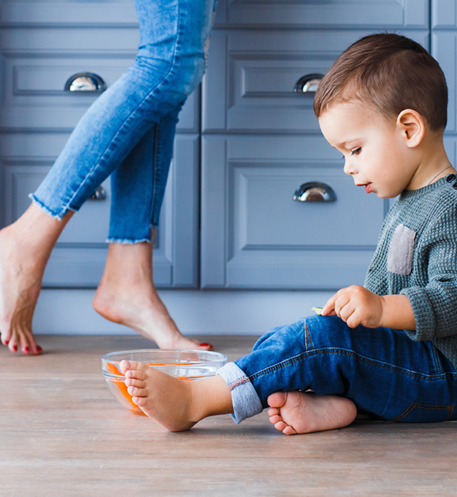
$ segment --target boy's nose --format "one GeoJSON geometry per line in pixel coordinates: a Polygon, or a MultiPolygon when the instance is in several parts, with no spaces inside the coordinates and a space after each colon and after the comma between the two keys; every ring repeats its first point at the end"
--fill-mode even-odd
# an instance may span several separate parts
{"type": "Polygon", "coordinates": [[[351,168],[350,164],[348,160],[346,160],[344,166],[344,173],[348,175],[352,174],[351,173],[351,168]]]}

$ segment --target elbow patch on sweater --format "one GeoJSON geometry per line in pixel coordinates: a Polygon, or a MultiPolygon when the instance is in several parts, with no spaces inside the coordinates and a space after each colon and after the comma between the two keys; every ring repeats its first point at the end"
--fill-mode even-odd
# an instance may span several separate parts
{"type": "Polygon", "coordinates": [[[400,223],[395,230],[389,248],[387,259],[387,271],[401,275],[409,275],[412,270],[412,266],[414,251],[414,241],[416,236],[416,232],[400,223]]]}

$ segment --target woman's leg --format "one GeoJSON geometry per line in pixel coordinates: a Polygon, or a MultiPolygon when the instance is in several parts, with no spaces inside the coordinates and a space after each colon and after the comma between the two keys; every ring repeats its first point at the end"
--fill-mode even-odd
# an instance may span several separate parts
{"type": "Polygon", "coordinates": [[[158,223],[172,153],[174,133],[177,120],[177,112],[168,115],[145,135],[126,159],[111,175],[112,194],[110,230],[108,239],[110,246],[103,276],[93,301],[94,309],[108,320],[123,324],[135,330],[144,336],[153,340],[162,348],[195,348],[212,349],[210,344],[202,343],[183,337],[159,296],[153,282],[151,227],[153,234],[158,223]]]}
{"type": "MultiPolygon", "coordinates": [[[[77,211],[98,186],[120,165],[144,135],[167,115],[180,109],[187,96],[198,85],[204,70],[204,57],[203,44],[209,31],[213,0],[137,0],[136,5],[139,13],[142,44],[134,65],[94,103],[76,127],[65,147],[48,175],[32,197],[34,203],[56,220],[66,220],[69,212],[77,211]]],[[[14,272],[9,258],[20,231],[21,244],[33,246],[34,241],[31,232],[8,228],[3,233],[3,250],[0,254],[0,308],[2,341],[11,335],[33,342],[30,317],[28,325],[19,326],[18,309],[25,306],[33,314],[39,291],[11,294],[10,287],[27,288],[28,271],[14,272]]],[[[34,273],[34,281],[41,281],[48,256],[45,251],[38,253],[34,273]]],[[[64,225],[55,228],[51,239],[56,241],[64,225]]],[[[17,267],[26,267],[26,263],[18,253],[17,267]]],[[[42,237],[39,229],[33,236],[42,237]]]]}
{"type": "MultiPolygon", "coordinates": [[[[410,340],[404,332],[385,328],[371,329],[360,326],[352,330],[338,317],[312,317],[275,330],[261,339],[250,354],[221,368],[218,373],[219,377],[188,383],[173,379],[167,380],[168,398],[156,390],[157,382],[163,376],[158,372],[139,364],[122,363],[127,378],[126,383],[139,406],[149,415],[174,430],[187,428],[199,420],[199,416],[232,411],[236,423],[261,412],[268,404],[268,398],[277,391],[291,392],[313,390],[317,396],[339,396],[352,401],[358,409],[382,419],[403,422],[428,422],[449,420],[457,418],[457,373],[453,365],[429,342],[417,342],[410,340]],[[174,402],[173,411],[167,408],[167,402],[174,402]],[[172,391],[181,393],[175,396],[172,391]]],[[[327,402],[328,416],[332,417],[331,402],[327,402]]]]}

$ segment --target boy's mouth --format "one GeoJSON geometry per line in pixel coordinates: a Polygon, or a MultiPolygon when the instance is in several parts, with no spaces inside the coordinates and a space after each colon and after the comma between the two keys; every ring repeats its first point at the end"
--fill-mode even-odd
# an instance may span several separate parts
{"type": "Polygon", "coordinates": [[[363,186],[365,189],[366,193],[370,193],[372,190],[372,183],[368,183],[366,184],[356,184],[356,186],[363,186]]]}

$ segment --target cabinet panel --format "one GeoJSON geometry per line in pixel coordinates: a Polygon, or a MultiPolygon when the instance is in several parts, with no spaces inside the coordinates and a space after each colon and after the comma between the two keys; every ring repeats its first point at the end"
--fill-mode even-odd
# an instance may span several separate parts
{"type": "MultiPolygon", "coordinates": [[[[154,272],[156,284],[160,287],[195,287],[198,282],[197,266],[198,228],[198,183],[199,139],[194,135],[178,135],[175,143],[174,154],[157,236],[154,254],[154,272]]],[[[107,201],[88,201],[72,219],[61,236],[51,257],[44,278],[43,286],[76,287],[89,287],[97,285],[103,270],[107,247],[104,243],[108,233],[110,186],[108,180],[103,184],[108,196],[107,201]]],[[[0,144],[2,148],[1,172],[5,180],[1,195],[4,199],[5,223],[9,224],[19,217],[31,203],[27,195],[34,191],[49,170],[54,158],[51,154],[59,148],[52,135],[40,135],[38,146],[36,136],[23,134],[17,135],[2,135],[0,144]]]]}
{"type": "Polygon", "coordinates": [[[216,26],[270,27],[287,26],[310,28],[339,28],[343,27],[358,28],[376,28],[380,29],[393,28],[427,28],[429,21],[429,2],[425,0],[329,0],[325,1],[307,0],[293,0],[285,2],[280,0],[221,0],[218,9],[220,13],[216,21],[216,26]]]}
{"type": "Polygon", "coordinates": [[[369,263],[376,246],[378,235],[388,204],[374,196],[369,196],[362,190],[355,187],[352,179],[344,175],[341,156],[319,136],[290,137],[269,137],[203,136],[202,203],[202,287],[327,289],[357,283],[362,284],[369,263]],[[336,192],[337,202],[297,202],[291,198],[301,184],[311,181],[325,182],[336,192]]]}
{"type": "Polygon", "coordinates": [[[448,121],[446,129],[446,133],[454,133],[457,131],[456,118],[456,94],[457,90],[456,85],[457,82],[456,77],[456,58],[457,52],[456,48],[457,40],[457,33],[453,31],[441,31],[437,32],[432,32],[432,54],[438,61],[446,77],[449,95],[448,114],[448,121]]]}
{"type": "MultiPolygon", "coordinates": [[[[261,32],[257,31],[229,32],[215,30],[212,35],[210,50],[210,62],[203,86],[203,132],[231,131],[240,132],[277,132],[318,131],[319,127],[313,111],[313,94],[298,94],[293,91],[296,83],[303,75],[316,73],[325,74],[336,58],[352,43],[370,32],[352,31],[323,31],[289,32],[279,31],[261,32]]],[[[411,31],[406,34],[428,48],[428,31],[411,31]]]]}
{"type": "MultiPolygon", "coordinates": [[[[64,91],[66,81],[73,75],[80,72],[98,73],[109,87],[124,73],[134,60],[134,54],[113,52],[108,55],[97,53],[87,54],[71,52],[68,48],[57,53],[50,53],[44,50],[37,52],[25,54],[15,51],[4,51],[5,55],[2,77],[5,98],[0,116],[0,128],[12,130],[40,130],[51,131],[60,130],[71,131],[97,96],[86,92],[72,92],[64,91]]],[[[199,132],[199,91],[195,91],[188,99],[180,115],[180,120],[177,127],[179,132],[199,132]]],[[[96,45],[97,35],[93,30],[89,35],[96,45]]],[[[41,41],[37,34],[37,43],[41,41]]]]}
{"type": "Polygon", "coordinates": [[[455,0],[432,0],[431,3],[432,7],[431,18],[431,27],[434,29],[452,29],[457,27],[457,15],[456,4],[455,0]]]}
{"type": "Polygon", "coordinates": [[[0,13],[3,25],[8,27],[15,26],[44,26],[61,25],[72,26],[115,25],[128,25],[137,26],[138,22],[133,0],[111,0],[83,2],[72,0],[64,1],[33,1],[3,0],[0,4],[0,13]]]}

